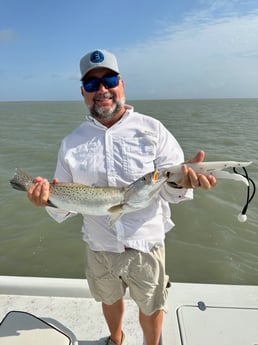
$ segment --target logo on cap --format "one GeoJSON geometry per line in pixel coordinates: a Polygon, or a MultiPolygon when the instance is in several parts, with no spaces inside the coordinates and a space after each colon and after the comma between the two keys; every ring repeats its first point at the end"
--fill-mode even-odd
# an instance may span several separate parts
{"type": "Polygon", "coordinates": [[[99,63],[103,62],[104,58],[104,56],[102,52],[100,51],[94,51],[91,55],[90,57],[90,61],[93,63],[99,63]]]}

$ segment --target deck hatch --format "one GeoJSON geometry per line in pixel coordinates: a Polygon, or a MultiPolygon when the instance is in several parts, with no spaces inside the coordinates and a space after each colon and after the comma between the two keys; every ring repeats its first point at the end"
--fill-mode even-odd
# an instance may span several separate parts
{"type": "Polygon", "coordinates": [[[203,309],[198,306],[182,306],[178,308],[177,315],[181,338],[182,345],[246,345],[258,345],[258,308],[243,308],[221,307],[212,307],[206,306],[203,309]]]}

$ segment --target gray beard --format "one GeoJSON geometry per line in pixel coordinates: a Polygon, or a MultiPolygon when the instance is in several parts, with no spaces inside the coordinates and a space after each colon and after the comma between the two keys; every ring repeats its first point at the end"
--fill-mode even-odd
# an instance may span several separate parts
{"type": "Polygon", "coordinates": [[[97,119],[107,119],[111,118],[115,115],[124,107],[125,103],[125,99],[124,97],[120,100],[119,100],[112,94],[111,96],[111,93],[107,93],[102,96],[102,98],[113,96],[113,104],[111,108],[107,110],[106,110],[101,107],[97,106],[96,102],[95,101],[92,107],[89,107],[90,112],[93,117],[97,119]]]}

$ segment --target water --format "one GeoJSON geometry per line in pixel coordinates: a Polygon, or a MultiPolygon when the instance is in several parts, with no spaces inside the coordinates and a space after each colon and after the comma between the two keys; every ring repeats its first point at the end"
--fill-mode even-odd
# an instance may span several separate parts
{"type": "MultiPolygon", "coordinates": [[[[40,276],[57,277],[84,278],[85,261],[84,243],[81,238],[81,216],[74,218],[62,224],[55,223],[42,208],[36,208],[27,201],[25,193],[20,193],[10,188],[8,181],[13,174],[16,167],[20,167],[35,176],[40,175],[51,179],[55,168],[57,152],[62,138],[82,121],[87,111],[82,102],[16,102],[14,103],[0,103],[1,132],[0,139],[0,187],[1,193],[0,206],[1,210],[0,227],[0,275],[40,276]]],[[[258,222],[257,211],[258,203],[256,195],[249,209],[247,223],[238,223],[237,216],[246,201],[246,189],[243,183],[229,180],[219,180],[216,188],[210,191],[196,190],[194,200],[172,206],[173,219],[177,226],[166,236],[167,270],[173,281],[211,283],[258,284],[258,222]]],[[[139,101],[127,102],[134,105],[136,110],[159,118],[177,138],[184,150],[186,158],[190,158],[200,149],[205,150],[207,161],[222,160],[254,161],[248,170],[251,177],[258,182],[257,149],[258,117],[258,99],[236,100],[183,100],[139,101]]]]}

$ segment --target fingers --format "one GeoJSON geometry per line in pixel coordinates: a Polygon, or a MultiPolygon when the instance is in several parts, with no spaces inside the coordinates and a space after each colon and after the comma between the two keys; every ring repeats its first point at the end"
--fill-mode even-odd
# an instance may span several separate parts
{"type": "Polygon", "coordinates": [[[193,169],[187,167],[187,165],[185,165],[182,170],[183,170],[184,179],[187,186],[189,186],[186,188],[197,188],[201,186],[201,183],[204,183],[203,179],[200,180],[200,176],[197,175],[193,169]]]}
{"type": "Polygon", "coordinates": [[[200,187],[207,190],[210,189],[216,185],[216,181],[215,177],[211,175],[207,176],[206,176],[202,174],[198,174],[199,181],[200,185],[200,187]]]}
{"type": "Polygon", "coordinates": [[[208,179],[211,186],[211,187],[215,187],[217,183],[217,182],[216,178],[212,175],[207,176],[208,179]]]}
{"type": "Polygon", "coordinates": [[[197,176],[193,169],[189,168],[186,164],[183,164],[181,169],[182,173],[182,179],[176,183],[178,184],[184,188],[194,188],[198,186],[199,185],[199,181],[197,176]]]}
{"type": "Polygon", "coordinates": [[[183,178],[177,183],[184,188],[190,188],[194,189],[198,188],[202,188],[207,190],[216,185],[216,179],[215,177],[211,175],[207,176],[203,174],[198,174],[191,168],[189,168],[186,164],[182,164],[182,172],[183,178]]]}
{"type": "Polygon", "coordinates": [[[194,158],[191,159],[186,161],[185,163],[199,163],[203,161],[205,156],[205,152],[202,150],[201,150],[198,152],[197,153],[194,158]]]}
{"type": "Polygon", "coordinates": [[[202,188],[207,190],[215,186],[217,182],[215,177],[211,175],[198,174],[192,169],[187,166],[187,163],[199,163],[203,161],[205,156],[205,152],[201,149],[193,158],[189,160],[184,164],[182,166],[182,171],[183,177],[181,181],[179,181],[179,184],[185,188],[202,188]]]}
{"type": "Polygon", "coordinates": [[[27,195],[30,201],[36,206],[42,206],[42,207],[46,206],[46,204],[49,198],[49,188],[50,186],[48,181],[39,177],[38,177],[33,181],[35,182],[27,192],[27,195]]]}

